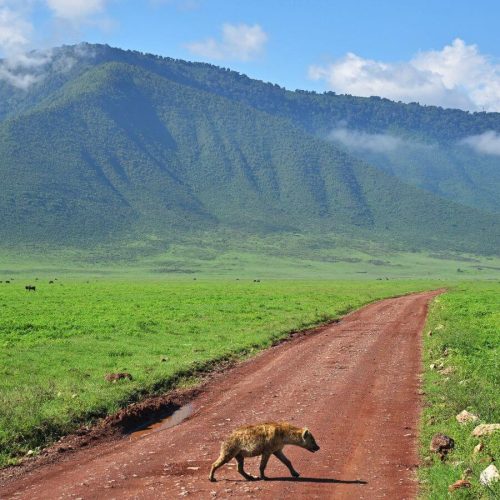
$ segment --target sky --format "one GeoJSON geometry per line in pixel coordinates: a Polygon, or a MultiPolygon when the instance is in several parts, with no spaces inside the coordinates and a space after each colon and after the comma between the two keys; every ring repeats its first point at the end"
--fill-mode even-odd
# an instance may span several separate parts
{"type": "Polygon", "coordinates": [[[49,47],[86,41],[190,60],[208,62],[233,69],[257,79],[273,82],[292,90],[296,88],[366,96],[377,95],[399,101],[454,107],[475,111],[500,111],[500,48],[498,26],[500,4],[499,0],[371,0],[331,1],[323,0],[10,0],[0,0],[0,55],[6,59],[0,66],[0,78],[26,89],[36,80],[29,75],[29,68],[43,64],[50,56],[49,47]],[[32,48],[46,51],[43,57],[24,56],[32,48]]]}

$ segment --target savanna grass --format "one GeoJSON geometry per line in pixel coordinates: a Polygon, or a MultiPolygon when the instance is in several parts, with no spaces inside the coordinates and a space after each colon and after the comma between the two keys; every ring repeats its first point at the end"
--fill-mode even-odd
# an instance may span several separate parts
{"type": "Polygon", "coordinates": [[[244,356],[266,347],[291,332],[334,319],[373,300],[432,287],[430,282],[378,281],[336,282],[324,281],[254,282],[232,281],[207,282],[201,280],[188,282],[144,281],[132,282],[56,281],[53,285],[44,280],[37,282],[37,292],[27,292],[22,283],[0,284],[0,464],[12,463],[30,449],[37,450],[76,428],[79,424],[91,422],[149,394],[158,393],[174,387],[181,376],[188,376],[218,360],[244,356]],[[134,380],[110,384],[103,379],[108,372],[130,372],[134,380]]]}
{"type": "Polygon", "coordinates": [[[447,498],[449,485],[460,479],[467,469],[471,469],[471,488],[458,490],[453,493],[453,498],[468,499],[487,499],[500,498],[500,483],[488,488],[480,484],[479,475],[489,464],[492,459],[500,459],[500,432],[480,439],[473,437],[471,432],[478,423],[500,423],[500,285],[496,283],[470,283],[450,289],[448,293],[437,298],[432,307],[424,341],[425,353],[424,357],[425,369],[424,381],[426,396],[426,406],[423,414],[421,440],[422,465],[420,472],[422,498],[436,499],[447,498]],[[455,449],[443,463],[428,451],[430,439],[435,432],[442,432],[455,439],[455,449]],[[464,409],[478,416],[481,421],[464,425],[459,424],[454,417],[464,409]],[[482,452],[474,455],[473,448],[481,441],[485,446],[482,452]]]}

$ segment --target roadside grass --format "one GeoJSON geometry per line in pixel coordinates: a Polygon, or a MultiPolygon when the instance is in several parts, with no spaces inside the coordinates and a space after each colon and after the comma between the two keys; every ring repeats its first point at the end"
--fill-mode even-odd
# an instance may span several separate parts
{"type": "Polygon", "coordinates": [[[500,423],[500,283],[469,283],[453,288],[447,293],[435,299],[425,332],[424,343],[424,385],[426,401],[422,422],[421,443],[422,466],[420,470],[421,498],[438,499],[446,498],[450,495],[460,499],[487,499],[500,498],[500,482],[488,489],[479,483],[479,474],[494,460],[500,460],[500,432],[481,438],[472,437],[471,432],[478,423],[500,423]],[[443,463],[429,452],[429,444],[432,436],[438,432],[446,434],[455,439],[455,448],[443,463]],[[449,494],[448,487],[461,477],[467,468],[472,469],[470,489],[461,489],[449,494]],[[464,409],[480,417],[480,421],[464,425],[459,424],[454,417],[464,409]],[[453,371],[448,374],[442,374],[439,369],[430,369],[431,363],[453,371]],[[480,442],[484,443],[484,450],[477,454],[473,454],[473,448],[480,442]]]}
{"type": "Polygon", "coordinates": [[[437,284],[424,281],[360,281],[352,282],[310,281],[265,281],[256,283],[247,281],[108,281],[59,279],[50,285],[47,280],[37,281],[37,292],[27,292],[20,280],[0,285],[0,465],[13,464],[29,450],[38,450],[77,428],[79,424],[91,422],[147,395],[163,392],[174,387],[180,380],[216,361],[250,355],[292,332],[334,319],[371,301],[408,292],[433,288],[437,284]],[[134,381],[105,382],[104,375],[111,372],[130,372],[134,381]]]}

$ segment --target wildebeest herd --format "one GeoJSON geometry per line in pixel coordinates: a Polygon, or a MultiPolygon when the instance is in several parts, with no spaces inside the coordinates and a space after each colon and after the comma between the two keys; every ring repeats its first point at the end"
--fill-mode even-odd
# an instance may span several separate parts
{"type": "MultiPolygon", "coordinates": [[[[29,284],[31,285],[26,285],[25,288],[26,291],[31,292],[31,291],[36,292],[36,287],[37,286],[29,284]]],[[[10,283],[14,280],[12,279],[10,280],[0,280],[0,284],[12,284],[10,283]]],[[[54,284],[54,282],[55,281],[51,280],[47,283],[52,284],[54,284]]],[[[38,281],[38,278],[35,279],[38,281]]]]}

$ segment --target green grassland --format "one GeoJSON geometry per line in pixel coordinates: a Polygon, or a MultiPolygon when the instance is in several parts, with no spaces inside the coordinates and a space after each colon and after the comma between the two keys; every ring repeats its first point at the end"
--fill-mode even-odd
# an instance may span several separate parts
{"type": "Polygon", "coordinates": [[[448,486],[460,479],[467,468],[472,469],[471,488],[455,491],[452,497],[465,499],[500,498],[500,482],[490,489],[479,484],[479,475],[489,464],[492,459],[500,459],[500,432],[480,439],[471,436],[471,432],[476,424],[459,425],[455,418],[458,413],[465,409],[480,417],[480,423],[499,423],[500,419],[500,287],[498,283],[471,283],[453,288],[447,293],[436,299],[432,307],[426,331],[431,331],[431,337],[427,334],[424,341],[425,353],[425,377],[426,407],[423,415],[421,440],[423,464],[420,474],[423,497],[433,499],[448,497],[448,486]],[[430,457],[428,449],[431,437],[435,432],[442,432],[455,439],[455,449],[443,463],[436,457],[430,457]],[[441,365],[445,368],[451,367],[452,373],[444,375],[430,368],[431,364],[441,365]],[[485,450],[473,455],[473,448],[482,440],[485,450]]]}
{"type": "Polygon", "coordinates": [[[432,288],[436,283],[420,281],[264,281],[256,283],[249,280],[146,281],[60,278],[51,285],[46,279],[38,281],[36,293],[24,291],[24,282],[15,275],[13,283],[0,285],[0,463],[4,465],[32,449],[46,445],[78,425],[114,411],[149,394],[161,392],[173,387],[183,377],[210,366],[214,361],[248,355],[295,331],[336,318],[370,301],[412,291],[432,288]],[[104,381],[105,373],[129,371],[135,380],[111,384],[104,381]]]}
{"type": "Polygon", "coordinates": [[[53,278],[61,275],[75,277],[158,279],[192,280],[196,278],[225,279],[247,278],[286,279],[382,279],[389,278],[410,279],[415,278],[457,280],[500,279],[500,257],[441,251],[420,251],[404,248],[394,249],[392,240],[385,243],[330,234],[314,235],[286,233],[255,237],[233,231],[201,232],[192,237],[180,237],[164,240],[152,236],[139,241],[110,245],[98,245],[91,248],[57,248],[41,245],[32,245],[0,249],[0,280],[14,278],[31,281],[38,277],[53,278]]]}

